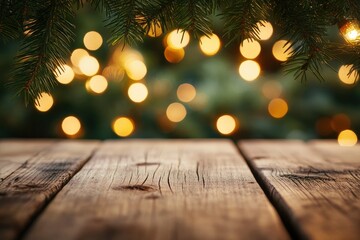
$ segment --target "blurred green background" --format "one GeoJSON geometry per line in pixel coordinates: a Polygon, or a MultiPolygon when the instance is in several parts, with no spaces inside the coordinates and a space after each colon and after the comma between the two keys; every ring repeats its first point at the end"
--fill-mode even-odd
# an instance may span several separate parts
{"type": "MultiPolygon", "coordinates": [[[[334,70],[324,69],[325,82],[320,82],[314,78],[302,83],[290,75],[285,75],[282,71],[281,62],[274,57],[273,46],[279,39],[279,34],[275,25],[269,39],[259,41],[261,52],[250,62],[239,50],[239,43],[233,43],[227,46],[222,37],[222,23],[215,21],[214,32],[220,37],[221,45],[219,51],[210,57],[203,52],[217,46],[215,39],[212,45],[203,40],[204,51],[199,47],[199,41],[191,38],[189,44],[182,49],[175,49],[165,32],[156,37],[148,37],[144,43],[121,50],[123,46],[110,46],[105,42],[109,37],[101,14],[85,7],[79,13],[76,18],[77,36],[72,46],[72,51],[81,48],[89,55],[79,61],[69,59],[67,72],[58,72],[60,80],[71,80],[74,72],[74,79],[67,84],[59,84],[47,98],[39,99],[40,107],[30,105],[26,107],[22,99],[5,87],[3,80],[0,89],[0,138],[96,138],[101,139],[126,137],[143,138],[168,138],[229,137],[234,139],[251,138],[295,138],[302,139],[325,138],[337,138],[340,132],[349,129],[355,134],[360,134],[360,88],[351,76],[342,73],[342,81],[350,81],[350,84],[342,82],[337,74],[341,64],[334,62],[334,70]],[[84,46],[84,36],[91,31],[99,33],[103,42],[97,40],[98,34],[88,35],[84,46]],[[248,65],[239,73],[239,67],[245,60],[248,65]],[[260,75],[257,76],[256,62],[261,67],[260,75]],[[91,81],[89,75],[100,75],[106,78],[96,77],[91,81]],[[97,61],[100,69],[95,73],[90,72],[96,68],[97,61]],[[250,82],[244,79],[256,78],[250,82]],[[146,65],[146,73],[144,77],[144,67],[146,65]]],[[[16,42],[9,45],[0,45],[0,62],[1,78],[3,79],[16,49],[16,42]]],[[[337,29],[329,29],[329,33],[334,41],[342,41],[337,29]]],[[[251,55],[257,55],[252,43],[243,47],[251,55]]],[[[158,34],[162,31],[154,26],[158,34]]],[[[288,54],[277,53],[284,57],[288,54]]],[[[262,32],[266,35],[268,28],[262,32]]]]}

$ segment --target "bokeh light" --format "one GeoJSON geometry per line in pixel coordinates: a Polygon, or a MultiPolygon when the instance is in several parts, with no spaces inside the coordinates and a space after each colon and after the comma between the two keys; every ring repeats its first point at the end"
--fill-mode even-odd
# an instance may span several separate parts
{"type": "Polygon", "coordinates": [[[213,34],[209,36],[210,37],[204,36],[200,37],[199,45],[201,50],[204,54],[208,56],[212,56],[216,54],[219,50],[221,46],[221,43],[219,37],[215,34],[213,34]]]}
{"type": "Polygon", "coordinates": [[[74,78],[75,74],[72,68],[69,66],[65,64],[65,65],[60,66],[56,68],[55,73],[57,81],[62,84],[69,84],[74,78]]]}
{"type": "Polygon", "coordinates": [[[269,99],[277,98],[281,96],[283,88],[281,84],[277,81],[273,80],[269,80],[265,82],[262,87],[262,92],[264,96],[265,97],[269,99]]]}
{"type": "Polygon", "coordinates": [[[179,87],[177,89],[177,96],[180,101],[185,102],[189,102],[191,101],[195,98],[196,94],[196,90],[194,86],[188,83],[186,83],[179,85],[179,87]]]}
{"type": "Polygon", "coordinates": [[[170,121],[175,122],[180,122],[185,118],[187,113],[186,109],[183,104],[175,102],[173,103],[172,103],[168,106],[166,111],[166,115],[170,121]]]}
{"type": "Polygon", "coordinates": [[[179,49],[174,48],[167,46],[164,51],[164,55],[167,61],[171,63],[177,63],[181,61],[184,57],[185,56],[185,52],[183,48],[177,48],[179,49]]]}
{"type": "Polygon", "coordinates": [[[338,142],[340,146],[349,146],[347,147],[354,146],[356,144],[358,139],[356,133],[351,130],[348,129],[346,130],[341,131],[339,135],[338,136],[338,142]]]}
{"type": "Polygon", "coordinates": [[[38,111],[43,112],[47,112],[53,105],[54,101],[52,95],[48,94],[49,93],[42,92],[36,100],[35,102],[35,106],[38,111]]]}
{"type": "Polygon", "coordinates": [[[96,50],[100,48],[103,42],[102,36],[97,32],[95,31],[91,31],[86,33],[83,39],[83,42],[85,46],[88,50],[92,50],[92,51],[96,50]]]}
{"type": "Polygon", "coordinates": [[[321,136],[330,136],[333,132],[333,130],[331,124],[331,119],[327,117],[322,117],[316,121],[316,129],[317,133],[321,136]]]}
{"type": "Polygon", "coordinates": [[[133,80],[139,80],[143,79],[146,76],[147,72],[147,68],[143,61],[137,60],[132,60],[134,61],[127,62],[126,66],[125,64],[125,69],[128,76],[130,78],[133,80]]]}
{"type": "Polygon", "coordinates": [[[167,45],[171,47],[176,49],[183,48],[187,46],[190,40],[190,36],[188,32],[180,29],[176,29],[169,33],[169,34],[167,37],[167,45]]]}
{"type": "Polygon", "coordinates": [[[100,75],[96,75],[92,77],[88,80],[88,86],[89,90],[93,92],[94,93],[99,94],[103,93],[106,90],[108,86],[108,82],[106,78],[104,76],[100,75]]]}
{"type": "Polygon", "coordinates": [[[260,53],[261,51],[261,46],[259,42],[255,40],[249,39],[245,39],[240,45],[239,50],[240,48],[240,52],[245,58],[252,59],[256,58],[260,53]]]}
{"type": "Polygon", "coordinates": [[[70,59],[73,65],[77,67],[78,67],[81,59],[86,56],[89,56],[89,54],[85,49],[77,48],[79,49],[75,49],[72,53],[70,59]]]}
{"type": "Polygon", "coordinates": [[[268,106],[268,111],[270,115],[274,118],[282,118],[287,114],[288,110],[288,105],[286,101],[280,98],[276,98],[272,100],[271,100],[268,106]]]}
{"type": "Polygon", "coordinates": [[[116,134],[121,137],[126,137],[132,134],[135,128],[134,121],[133,123],[132,119],[125,117],[120,117],[116,119],[115,120],[112,125],[112,128],[115,133],[116,134]]]}
{"type": "Polygon", "coordinates": [[[67,135],[71,136],[75,135],[79,132],[81,128],[81,124],[79,120],[79,119],[74,116],[69,116],[65,118],[64,118],[61,125],[63,132],[67,135]]]}
{"type": "Polygon", "coordinates": [[[272,36],[273,32],[273,28],[271,23],[266,21],[261,21],[257,23],[257,25],[259,29],[259,39],[262,40],[267,40],[272,36]]]}
{"type": "Polygon", "coordinates": [[[146,86],[142,83],[134,83],[132,84],[131,84],[128,90],[128,95],[130,99],[134,102],[138,103],[143,102],[146,98],[148,94],[148,90],[146,86]]]}
{"type": "Polygon", "coordinates": [[[289,48],[290,44],[287,40],[278,40],[280,41],[275,42],[272,48],[272,52],[275,58],[280,61],[286,61],[292,54],[292,50],[293,49],[289,48]]]}
{"type": "Polygon", "coordinates": [[[110,65],[108,66],[107,66],[103,69],[102,74],[105,78],[110,79],[108,80],[121,81],[123,79],[125,74],[123,69],[119,67],[116,65],[110,65]]]}
{"type": "Polygon", "coordinates": [[[237,122],[235,118],[233,116],[229,115],[223,115],[219,117],[216,122],[216,127],[219,132],[224,135],[228,135],[232,134],[235,130],[237,126],[237,122]]]}
{"type": "Polygon", "coordinates": [[[348,84],[354,84],[359,79],[359,75],[354,70],[349,76],[350,71],[353,66],[354,65],[342,65],[339,70],[338,74],[339,78],[343,83],[348,84]]]}
{"type": "Polygon", "coordinates": [[[96,74],[99,70],[100,66],[98,61],[95,57],[91,56],[85,56],[80,59],[79,64],[80,71],[85,75],[88,76],[92,76],[96,74]]]}
{"type": "Polygon", "coordinates": [[[159,21],[155,20],[157,21],[153,21],[150,25],[149,30],[147,34],[150,37],[159,37],[163,32],[159,21]]]}
{"type": "Polygon", "coordinates": [[[251,60],[247,60],[243,62],[242,62],[239,67],[239,73],[242,78],[247,81],[252,81],[256,79],[260,74],[261,69],[259,64],[255,61],[251,60]]]}

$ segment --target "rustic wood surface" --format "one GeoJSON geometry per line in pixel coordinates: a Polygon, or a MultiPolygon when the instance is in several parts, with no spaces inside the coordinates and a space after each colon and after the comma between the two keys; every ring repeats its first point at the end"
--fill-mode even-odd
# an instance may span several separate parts
{"type": "Polygon", "coordinates": [[[334,141],[312,142],[308,144],[298,141],[258,141],[247,141],[239,143],[240,149],[244,154],[258,179],[274,204],[289,226],[289,230],[295,232],[300,238],[321,239],[360,239],[360,146],[352,147],[341,147],[334,141]]]}
{"type": "Polygon", "coordinates": [[[41,211],[46,204],[68,181],[83,165],[87,160],[98,143],[91,141],[66,141],[57,143],[52,141],[47,142],[41,141],[2,141],[0,144],[0,161],[2,181],[0,183],[0,240],[14,239],[18,238],[33,220],[37,213],[41,211]],[[8,167],[3,168],[4,164],[8,167]]]}
{"type": "Polygon", "coordinates": [[[69,182],[47,207],[26,235],[24,239],[194,239],[287,239],[288,236],[276,212],[269,202],[233,143],[223,140],[174,140],[170,141],[152,140],[132,140],[127,141],[108,141],[102,144],[92,158],[69,182]]]}

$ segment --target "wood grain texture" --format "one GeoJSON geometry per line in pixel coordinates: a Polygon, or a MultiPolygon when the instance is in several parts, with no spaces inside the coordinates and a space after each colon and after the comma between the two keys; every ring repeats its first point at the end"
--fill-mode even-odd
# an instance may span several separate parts
{"type": "Polygon", "coordinates": [[[289,238],[275,211],[256,182],[245,162],[238,153],[235,145],[228,141],[216,140],[171,140],[167,141],[155,140],[106,141],[90,161],[76,174],[48,206],[26,236],[26,239],[192,239],[282,239],[289,238]]]}
{"type": "Polygon", "coordinates": [[[240,148],[257,174],[278,210],[284,213],[287,221],[291,223],[294,228],[298,228],[299,237],[313,239],[359,239],[360,233],[360,171],[359,167],[360,145],[353,148],[342,148],[333,143],[313,143],[309,145],[299,141],[244,141],[239,143],[240,148]]]}
{"type": "MultiPolygon", "coordinates": [[[[34,155],[2,181],[0,184],[0,239],[4,240],[17,238],[31,221],[32,219],[45,205],[68,181],[83,165],[91,154],[97,144],[95,141],[63,141],[49,146],[34,155]]],[[[6,149],[7,142],[2,142],[2,149],[6,149]]],[[[32,153],[29,146],[25,152],[32,153]]],[[[9,144],[9,149],[13,148],[13,144],[9,144]]],[[[15,151],[10,150],[9,153],[15,153],[15,151]]],[[[37,148],[35,143],[34,150],[37,148]]]]}
{"type": "Polygon", "coordinates": [[[54,141],[46,140],[2,140],[0,143],[0,182],[4,181],[5,179],[17,169],[23,165],[26,164],[29,159],[36,154],[41,150],[51,145],[54,141]]]}

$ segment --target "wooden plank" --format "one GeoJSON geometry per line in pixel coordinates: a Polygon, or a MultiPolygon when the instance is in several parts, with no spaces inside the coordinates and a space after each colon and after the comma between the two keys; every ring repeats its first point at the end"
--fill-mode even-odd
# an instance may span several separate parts
{"type": "Polygon", "coordinates": [[[55,236],[60,239],[227,239],[286,239],[288,236],[275,211],[256,182],[245,162],[239,154],[234,144],[229,141],[215,140],[128,140],[124,141],[107,141],[81,170],[63,189],[50,204],[31,229],[25,239],[51,239],[55,236]]]}
{"type": "Polygon", "coordinates": [[[314,239],[359,239],[360,233],[360,174],[359,163],[354,160],[360,156],[359,146],[353,149],[335,148],[333,144],[322,146],[322,155],[307,144],[299,141],[261,141],[244,141],[239,143],[240,149],[247,159],[262,184],[280,213],[289,224],[292,231],[296,232],[299,237],[314,239]],[[341,157],[342,153],[344,157],[357,153],[352,157],[353,161],[341,157]],[[344,152],[351,151],[350,155],[344,152]]]}
{"type": "Polygon", "coordinates": [[[36,154],[41,150],[51,145],[54,142],[50,140],[34,140],[30,141],[24,140],[1,140],[0,143],[0,183],[5,179],[17,169],[23,165],[26,164],[29,159],[36,154]]]}
{"type": "MultiPolygon", "coordinates": [[[[4,240],[17,238],[37,214],[46,204],[68,181],[83,165],[89,157],[97,144],[95,141],[65,141],[54,144],[38,153],[38,154],[27,160],[27,164],[23,164],[4,180],[0,184],[0,239],[4,240]]],[[[6,142],[4,142],[5,147],[6,149],[6,142]]]]}

